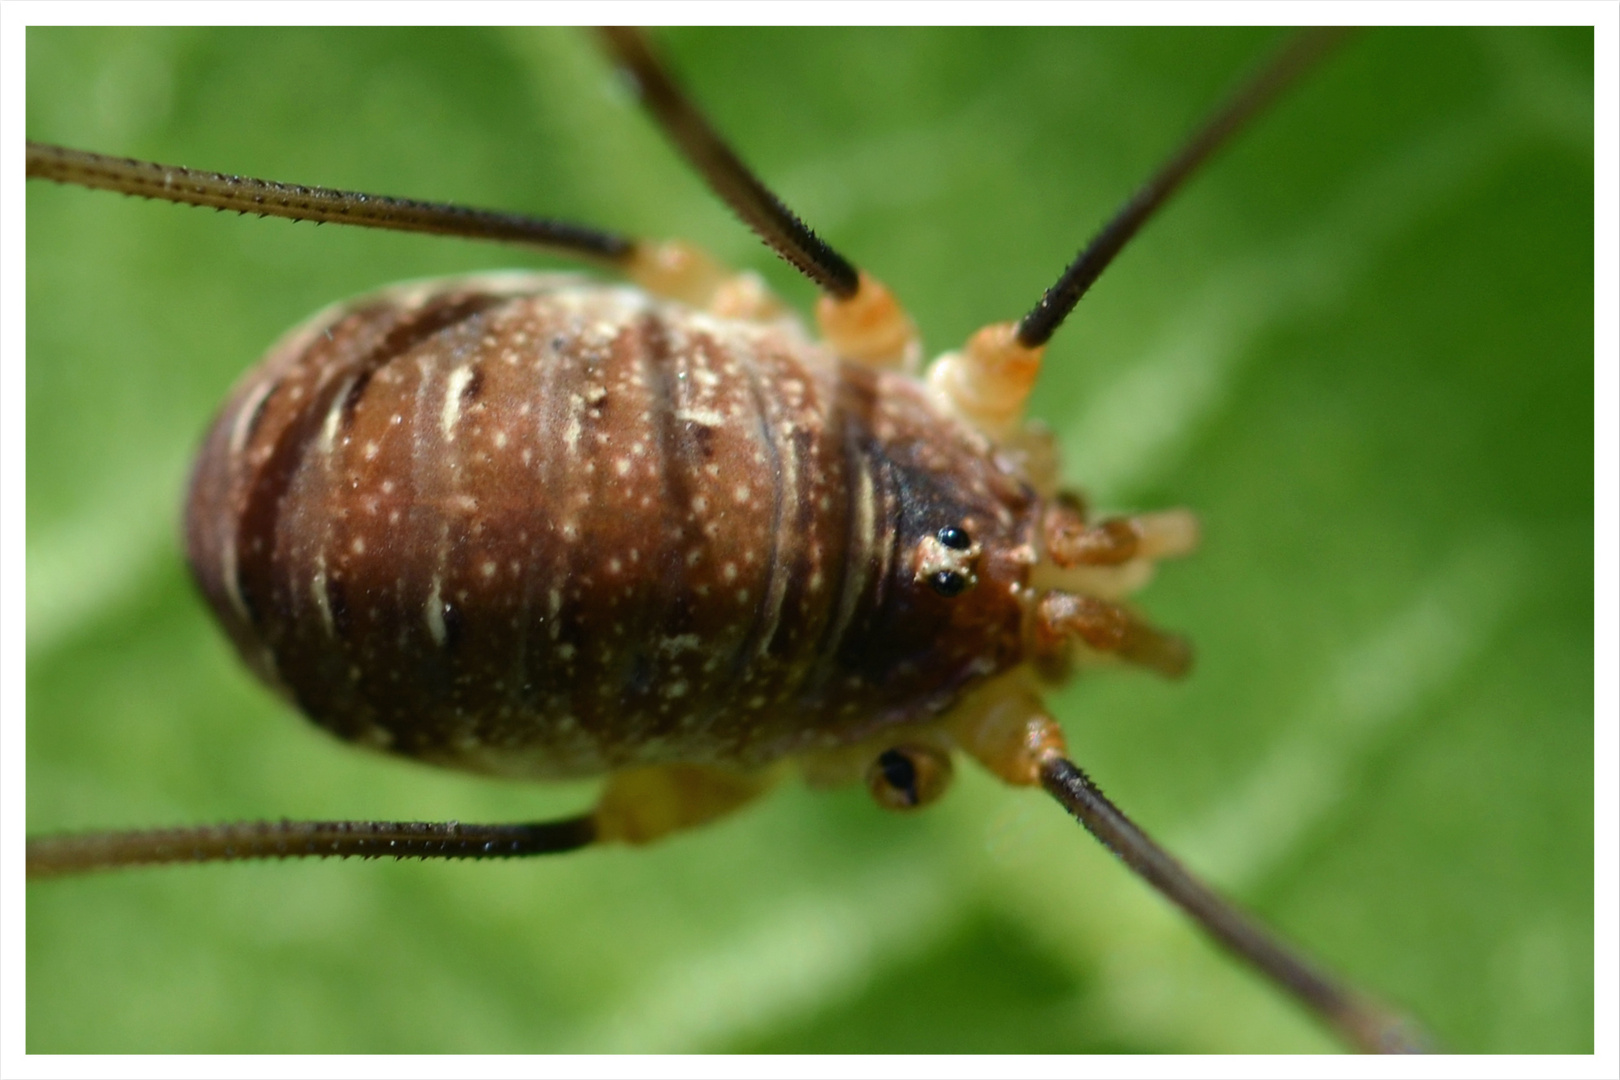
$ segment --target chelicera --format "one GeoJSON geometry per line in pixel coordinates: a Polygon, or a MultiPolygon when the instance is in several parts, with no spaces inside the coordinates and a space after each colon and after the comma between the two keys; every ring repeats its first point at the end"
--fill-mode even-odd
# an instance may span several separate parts
{"type": "Polygon", "coordinates": [[[1227,104],[1113,220],[1023,321],[990,325],[922,370],[919,336],[892,295],[799,224],[716,136],[640,38],[620,31],[607,39],[667,133],[745,222],[823,289],[817,344],[751,275],[732,273],[686,245],[647,243],[573,225],[202,174],[30,143],[29,176],[248,211],[532,243],[610,266],[643,287],[638,291],[554,275],[486,276],[402,286],[324,312],[286,337],[232,395],[198,463],[187,517],[188,551],[197,580],[245,660],[264,680],[341,737],[456,768],[537,777],[608,774],[598,806],[576,819],[510,826],[361,822],[287,823],[39,838],[29,843],[31,875],[141,863],[310,855],[500,857],[559,852],[601,842],[642,843],[732,812],[794,767],[815,784],[864,781],[880,806],[911,810],[943,795],[959,750],[1013,785],[1043,785],[1109,847],[1223,941],[1367,1049],[1409,1046],[1404,1024],[1304,961],[1191,877],[1123,816],[1065,756],[1061,731],[1039,702],[1039,685],[1092,658],[1113,657],[1176,676],[1189,662],[1185,643],[1150,626],[1124,604],[1160,560],[1190,552],[1197,526],[1184,511],[1096,521],[1061,483],[1051,446],[1021,417],[1045,344],[1096,276],[1197,165],[1324,48],[1323,36],[1302,37],[1227,104]]]}

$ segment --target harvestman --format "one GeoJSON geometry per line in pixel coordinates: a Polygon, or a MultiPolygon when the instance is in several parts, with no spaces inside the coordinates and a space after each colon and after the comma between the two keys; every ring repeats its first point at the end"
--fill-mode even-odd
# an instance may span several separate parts
{"type": "Polygon", "coordinates": [[[624,274],[639,290],[544,274],[493,275],[403,285],[329,309],[286,336],[238,387],[206,440],[186,511],[192,572],[247,663],[269,684],[339,736],[451,767],[540,778],[608,774],[596,808],[570,820],[512,825],[289,821],[31,838],[28,875],[42,877],[134,864],[305,856],[496,858],[562,852],[601,842],[640,843],[723,816],[759,795],[791,764],[818,785],[863,780],[881,806],[909,810],[941,796],[959,750],[1013,785],[1042,785],[1108,848],[1215,936],[1364,1050],[1415,1050],[1425,1041],[1410,1022],[1324,973],[1192,876],[1129,820],[1072,761],[1038,691],[1081,662],[1107,655],[1176,676],[1190,663],[1185,643],[1146,624],[1121,602],[1146,581],[1155,562],[1193,549],[1197,523],[1184,511],[1095,520],[1061,483],[1051,442],[1021,418],[1047,342],[1099,274],[1185,179],[1336,40],[1332,32],[1303,33],[1221,107],[1104,227],[1021,321],[989,325],[920,372],[920,338],[889,290],[823,243],[754,177],[686,97],[639,33],[609,29],[603,37],[667,135],[745,224],[820,288],[817,343],[753,276],[724,269],[689,244],[650,243],[556,221],[187,170],[29,142],[28,176],[241,212],[503,241],[566,253],[624,274]]]}

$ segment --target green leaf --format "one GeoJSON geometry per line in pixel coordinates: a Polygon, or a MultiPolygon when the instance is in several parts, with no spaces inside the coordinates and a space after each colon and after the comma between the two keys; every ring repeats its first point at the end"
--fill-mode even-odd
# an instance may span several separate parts
{"type": "MultiPolygon", "coordinates": [[[[1033,410],[1060,434],[1069,478],[1106,508],[1193,507],[1207,544],[1140,597],[1146,611],[1197,641],[1200,666],[1184,684],[1104,672],[1051,695],[1077,760],[1150,831],[1313,955],[1416,1015],[1459,1052],[1590,1052],[1593,1045],[1593,359],[1593,38],[1589,29],[1362,33],[1218,157],[1112,267],[1054,342],[1033,410]]],[[[27,911],[29,1051],[1321,1051],[1334,1043],[1290,1002],[1218,952],[1041,796],[972,775],[925,815],[885,816],[859,790],[821,795],[791,786],[743,816],[645,851],[604,850],[521,865],[281,864],[130,872],[31,886],[27,911]]],[[[28,189],[28,825],[31,832],[284,816],[518,820],[571,811],[589,803],[591,785],[527,786],[449,775],[335,744],[251,681],[193,596],[174,537],[189,456],[227,388],[276,335],[322,305],[393,281],[531,261],[484,245],[232,217],[35,182],[28,189]]],[[[744,156],[821,234],[895,288],[936,352],[1028,307],[1092,231],[1278,36],[1266,31],[703,31],[662,34],[678,67],[744,156]]],[[[802,310],[811,295],[687,174],[581,35],[562,31],[29,30],[28,137],[195,167],[572,218],[644,235],[684,236],[766,276],[802,310]]]]}

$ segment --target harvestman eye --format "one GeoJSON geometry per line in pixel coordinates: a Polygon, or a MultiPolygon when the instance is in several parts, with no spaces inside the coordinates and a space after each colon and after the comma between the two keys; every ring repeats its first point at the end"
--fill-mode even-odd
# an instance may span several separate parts
{"type": "Polygon", "coordinates": [[[1111,260],[1194,171],[1336,42],[1335,32],[1301,33],[1221,106],[1112,218],[1021,320],[991,322],[915,376],[922,339],[890,290],[810,231],[728,147],[639,33],[615,29],[603,41],[665,134],[740,219],[819,288],[816,345],[752,275],[732,271],[693,246],[521,215],[259,180],[28,143],[28,177],[243,212],[493,240],[563,253],[630,279],[639,292],[546,273],[465,277],[400,286],[330,309],[288,336],[241,384],[206,439],[187,502],[186,549],[195,580],[247,664],[337,736],[450,767],[528,777],[606,776],[595,807],[560,821],[503,825],[359,821],[258,823],[30,838],[27,873],[38,878],[139,864],[313,856],[488,858],[557,853],[605,843],[642,844],[725,816],[765,792],[788,764],[822,781],[864,783],[882,807],[916,809],[943,795],[958,751],[1014,786],[1041,786],[1113,852],[1221,943],[1362,1050],[1417,1050],[1425,1040],[1406,1019],[1330,976],[1199,881],[1132,823],[1067,756],[1062,731],[1040,701],[1041,677],[1099,653],[1173,677],[1189,667],[1189,647],[1120,603],[1158,561],[1192,552],[1197,522],[1185,510],[1093,520],[1080,497],[999,447],[1041,439],[1022,419],[1047,343],[1111,260]],[[974,586],[973,601],[943,609],[921,591],[954,598],[974,586]]]}
{"type": "Polygon", "coordinates": [[[941,596],[948,598],[956,597],[966,590],[969,583],[967,577],[961,573],[953,570],[942,570],[934,573],[929,579],[929,583],[932,589],[941,596]]]}

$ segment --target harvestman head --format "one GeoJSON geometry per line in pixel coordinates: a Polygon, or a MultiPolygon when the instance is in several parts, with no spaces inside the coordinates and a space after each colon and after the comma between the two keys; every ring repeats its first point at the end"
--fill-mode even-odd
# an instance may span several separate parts
{"type": "MultiPolygon", "coordinates": [[[[202,172],[29,142],[27,176],[240,212],[499,241],[562,253],[618,272],[651,291],[721,312],[767,315],[773,302],[690,246],[634,240],[602,230],[543,219],[202,172]]],[[[1021,320],[987,326],[929,371],[929,388],[958,415],[995,437],[1013,433],[1037,374],[1043,349],[1079,300],[1132,237],[1206,159],[1336,42],[1335,32],[1301,33],[1206,121],[1174,156],[1116,213],[1021,320]]],[[[27,872],[32,879],[138,864],[297,857],[504,858],[561,852],[622,838],[600,806],[592,813],[559,821],[505,825],[355,821],[238,823],[211,827],[36,837],[28,842],[27,872]]],[[[887,289],[823,242],[760,182],[715,132],[638,33],[612,28],[603,39],[662,128],[710,186],[763,241],[822,290],[816,313],[823,337],[839,356],[877,367],[909,369],[918,358],[918,337],[909,319],[887,289]]],[[[1322,971],[1190,874],[1118,809],[1065,753],[1053,727],[1025,749],[1031,776],[1109,849],[1228,948],[1329,1023],[1353,1046],[1368,1051],[1412,1051],[1427,1043],[1412,1023],[1322,971]]],[[[1189,655],[1180,641],[1137,622],[1121,609],[1053,591],[1038,604],[1037,633],[1080,639],[1171,675],[1185,671],[1189,655]]],[[[1050,531],[1046,541],[1076,564],[1117,565],[1152,547],[1174,554],[1190,525],[1173,514],[1050,531]]],[[[924,749],[886,751],[868,776],[875,795],[891,806],[925,802],[935,771],[949,765],[924,749]]],[[[938,531],[940,569],[928,571],[934,591],[948,597],[968,584],[952,559],[971,542],[960,530],[945,528],[938,531]]]]}

